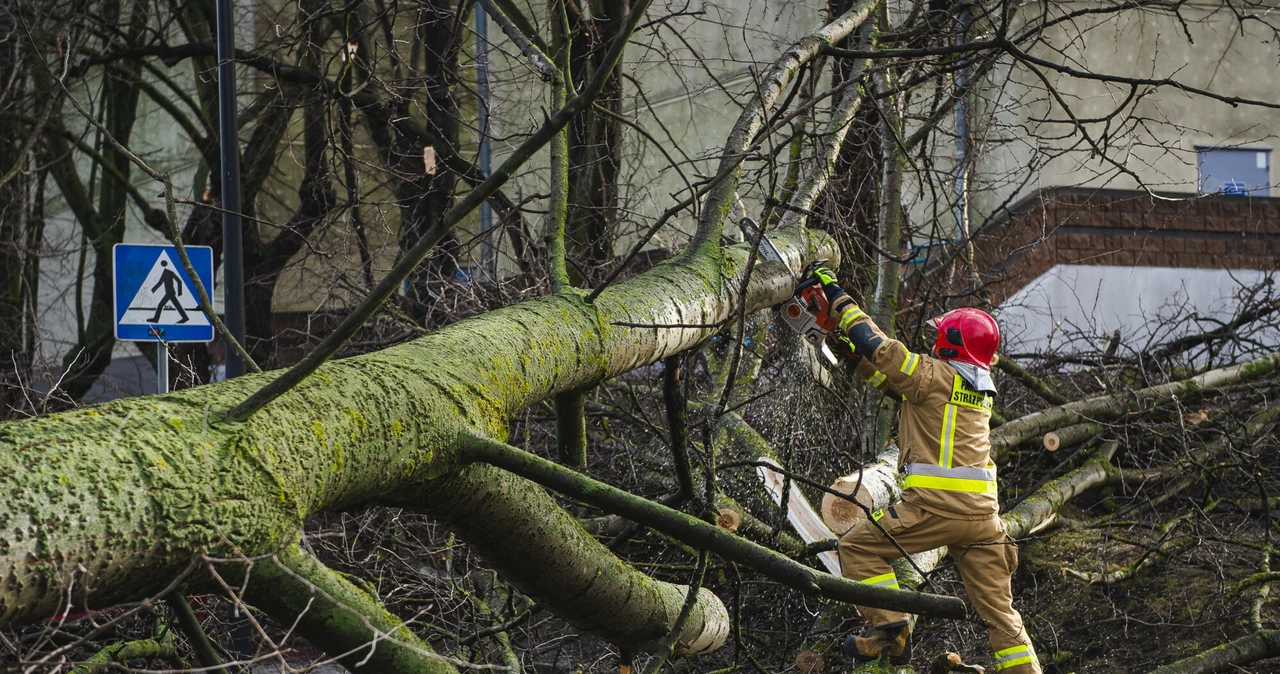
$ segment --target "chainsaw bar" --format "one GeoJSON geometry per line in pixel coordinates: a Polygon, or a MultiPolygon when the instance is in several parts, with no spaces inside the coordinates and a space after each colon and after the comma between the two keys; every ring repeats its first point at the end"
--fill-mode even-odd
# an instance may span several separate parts
{"type": "MultiPolygon", "coordinates": [[[[791,268],[786,259],[778,250],[766,234],[760,237],[760,243],[758,253],[762,260],[781,263],[788,271],[794,280],[796,276],[795,271],[791,268]]],[[[751,217],[744,217],[739,220],[739,226],[752,241],[756,239],[760,231],[760,227],[751,217]]]]}
{"type": "MultiPolygon", "coordinates": [[[[820,351],[830,364],[835,365],[838,359],[825,342],[827,331],[820,326],[816,318],[807,308],[803,297],[796,296],[781,305],[782,318],[789,327],[820,351]]],[[[739,220],[739,225],[745,234],[753,240],[759,238],[758,254],[762,260],[781,263],[788,271],[794,280],[798,280],[795,272],[766,234],[760,236],[760,227],[751,217],[744,217],[739,220]]]]}

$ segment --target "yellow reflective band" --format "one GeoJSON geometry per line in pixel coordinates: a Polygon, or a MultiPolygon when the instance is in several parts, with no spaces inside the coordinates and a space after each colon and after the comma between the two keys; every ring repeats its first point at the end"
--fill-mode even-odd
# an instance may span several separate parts
{"type": "Polygon", "coordinates": [[[956,420],[958,410],[956,406],[949,404],[945,406],[941,432],[940,449],[938,465],[948,469],[952,467],[956,420]]]}
{"type": "Polygon", "coordinates": [[[873,511],[871,515],[873,521],[879,521],[884,515],[884,509],[878,509],[873,511]]]}
{"type": "Polygon", "coordinates": [[[932,489],[948,491],[975,493],[986,493],[993,494],[997,493],[997,487],[995,482],[986,480],[944,477],[911,474],[905,477],[904,484],[904,489],[917,488],[932,489]]]}
{"type": "Polygon", "coordinates": [[[997,671],[1018,666],[1024,664],[1032,663],[1038,661],[1033,651],[1029,645],[1021,645],[1002,650],[995,653],[997,671]]]}
{"type": "Polygon", "coordinates": [[[887,379],[887,375],[877,370],[868,380],[868,381],[873,387],[877,387],[881,384],[887,379]]]}
{"type": "Polygon", "coordinates": [[[1014,667],[1025,664],[1036,662],[1036,659],[1034,655],[1025,656],[1010,660],[997,662],[996,669],[997,671],[1001,671],[1005,669],[1014,667]]]}
{"type": "Polygon", "coordinates": [[[846,309],[844,312],[839,325],[840,330],[846,330],[851,323],[867,315],[858,307],[855,305],[846,309]]]}
{"type": "Polygon", "coordinates": [[[992,410],[993,405],[991,397],[972,389],[966,381],[959,375],[955,374],[949,402],[954,405],[958,405],[988,412],[992,410]]]}
{"type": "Polygon", "coordinates": [[[910,377],[914,372],[920,360],[919,354],[908,353],[902,364],[900,371],[910,377]]]}
{"type": "Polygon", "coordinates": [[[887,573],[858,581],[864,584],[899,589],[899,585],[893,572],[887,573]]]}

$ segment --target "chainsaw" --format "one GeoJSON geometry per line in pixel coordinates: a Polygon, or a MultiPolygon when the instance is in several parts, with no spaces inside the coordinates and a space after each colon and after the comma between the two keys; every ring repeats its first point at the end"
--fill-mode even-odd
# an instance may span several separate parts
{"type": "MultiPolygon", "coordinates": [[[[815,271],[828,261],[824,259],[812,262],[801,273],[792,297],[780,306],[781,317],[789,327],[820,351],[831,365],[836,365],[838,360],[827,343],[826,337],[833,332],[838,332],[838,324],[829,314],[830,304],[815,271]]],[[[795,274],[788,263],[766,235],[759,235],[759,225],[748,216],[738,221],[745,234],[760,241],[759,254],[763,260],[782,263],[795,278],[795,274]]],[[[854,358],[851,344],[849,349],[839,349],[846,358],[854,358]]]]}
{"type": "Polygon", "coordinates": [[[838,328],[838,324],[829,314],[830,304],[815,271],[828,261],[824,259],[813,262],[804,269],[796,286],[792,298],[782,304],[781,311],[784,321],[795,331],[815,346],[825,343],[825,337],[838,328]]]}

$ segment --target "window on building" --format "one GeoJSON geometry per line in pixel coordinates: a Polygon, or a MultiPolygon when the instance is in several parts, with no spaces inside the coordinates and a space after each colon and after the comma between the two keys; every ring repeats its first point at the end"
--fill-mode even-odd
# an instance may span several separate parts
{"type": "Polygon", "coordinates": [[[1199,179],[1199,191],[1203,194],[1220,194],[1242,196],[1270,196],[1270,150],[1255,148],[1197,148],[1197,160],[1199,179]]]}

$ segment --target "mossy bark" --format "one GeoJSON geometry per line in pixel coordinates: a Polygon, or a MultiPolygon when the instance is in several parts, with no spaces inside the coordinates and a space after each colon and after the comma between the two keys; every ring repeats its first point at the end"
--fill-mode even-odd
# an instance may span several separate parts
{"type": "MultiPolygon", "coordinates": [[[[433,480],[459,469],[453,449],[460,432],[504,439],[509,418],[522,408],[561,392],[586,386],[690,348],[714,334],[715,327],[660,327],[674,325],[713,326],[731,314],[747,251],[741,246],[660,266],[633,280],[610,287],[591,305],[572,292],[551,295],[478,316],[391,349],[324,364],[314,375],[243,422],[224,422],[223,413],[273,377],[274,373],[247,376],[166,395],[124,399],[58,414],[0,424],[0,487],[7,504],[0,512],[0,625],[20,624],[53,614],[69,590],[75,603],[97,606],[138,599],[158,592],[199,553],[220,557],[271,555],[296,538],[305,517],[324,510],[385,501],[386,495],[405,489],[431,490],[433,480]]],[[[745,300],[751,310],[776,303],[790,295],[791,278],[781,264],[765,263],[755,269],[745,300]]],[[[772,236],[795,269],[805,260],[838,255],[826,235],[793,229],[772,236]]]]}
{"type": "Polygon", "coordinates": [[[1152,671],[1151,674],[1209,674],[1214,672],[1235,671],[1241,666],[1264,659],[1280,655],[1280,630],[1261,630],[1236,640],[1152,671]]]}
{"type": "MultiPolygon", "coordinates": [[[[432,482],[429,489],[408,491],[397,496],[405,506],[425,509],[466,534],[466,539],[505,580],[576,627],[633,652],[652,650],[658,645],[674,623],[685,600],[688,587],[654,580],[610,553],[538,485],[516,475],[485,465],[476,465],[432,482]]],[[[724,605],[704,587],[682,632],[680,653],[708,653],[722,645],[729,632],[729,617],[724,605]]]]}
{"type": "Polygon", "coordinates": [[[464,458],[497,466],[536,481],[562,493],[613,512],[663,532],[697,549],[711,551],[729,560],[740,563],[774,580],[799,591],[845,602],[880,608],[915,611],[928,615],[958,619],[966,617],[963,602],[955,598],[909,592],[859,583],[813,569],[694,517],[628,493],[569,470],[536,456],[485,438],[463,437],[459,440],[464,458]]]}
{"type": "Polygon", "coordinates": [[[152,638],[121,642],[107,647],[92,656],[71,670],[71,674],[99,674],[115,670],[131,659],[155,659],[175,660],[178,656],[171,634],[165,639],[152,638]]]}
{"type": "Polygon", "coordinates": [[[1109,441],[1094,453],[1084,465],[1057,479],[1049,482],[1002,516],[1007,528],[1008,535],[1015,539],[1025,537],[1055,517],[1065,503],[1091,489],[1106,484],[1116,477],[1116,469],[1110,461],[1120,444],[1116,441],[1109,441]]]}
{"type": "Polygon", "coordinates": [[[338,660],[350,671],[396,672],[400,674],[456,674],[457,670],[451,662],[434,653],[430,646],[415,635],[403,621],[383,608],[380,601],[329,568],[296,544],[285,547],[270,559],[255,563],[249,573],[247,600],[254,606],[267,611],[285,624],[294,625],[296,632],[332,654],[342,654],[338,660]]]}

